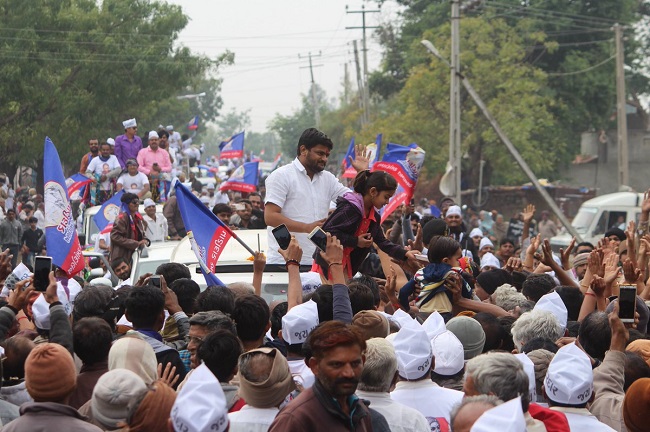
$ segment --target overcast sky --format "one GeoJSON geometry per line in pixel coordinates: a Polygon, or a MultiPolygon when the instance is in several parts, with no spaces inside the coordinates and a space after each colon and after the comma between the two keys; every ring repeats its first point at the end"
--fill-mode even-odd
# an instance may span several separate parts
{"type": "MultiPolygon", "coordinates": [[[[360,10],[363,0],[182,0],[168,0],[181,6],[191,20],[180,36],[180,42],[197,52],[214,58],[228,49],[235,53],[235,64],[223,69],[220,75],[224,80],[222,91],[224,102],[223,112],[234,108],[240,111],[251,108],[252,131],[262,132],[276,113],[289,114],[300,105],[300,95],[309,91],[310,77],[308,66],[308,59],[297,57],[321,52],[321,57],[313,59],[314,65],[323,65],[314,69],[314,80],[326,90],[329,99],[339,95],[344,74],[344,64],[348,63],[352,81],[356,85],[352,40],[362,38],[362,30],[345,30],[351,26],[361,26],[361,14],[346,14],[346,4],[351,10],[360,10]]],[[[387,1],[380,13],[366,14],[366,26],[376,25],[396,14],[397,6],[387,1]]],[[[368,56],[370,70],[377,68],[381,59],[381,50],[375,39],[370,37],[368,56]]],[[[378,10],[375,2],[365,2],[368,10],[378,10]]]]}

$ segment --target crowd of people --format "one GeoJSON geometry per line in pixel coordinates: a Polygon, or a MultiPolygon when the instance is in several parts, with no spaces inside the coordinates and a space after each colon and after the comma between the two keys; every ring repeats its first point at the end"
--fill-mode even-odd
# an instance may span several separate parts
{"type": "MultiPolygon", "coordinates": [[[[111,237],[112,267],[122,282],[116,288],[107,278],[70,278],[56,267],[44,292],[35,291],[31,277],[19,281],[9,246],[0,255],[0,279],[3,285],[0,327],[2,382],[0,389],[0,420],[5,431],[73,430],[78,431],[422,431],[646,431],[650,414],[650,341],[647,334],[649,321],[650,191],[643,201],[639,223],[610,229],[596,245],[573,242],[559,254],[552,252],[548,239],[554,231],[547,216],[528,204],[508,225],[497,212],[472,212],[446,197],[438,203],[408,203],[382,224],[380,211],[397,191],[397,181],[386,172],[368,172],[369,161],[363,147],[357,147],[352,165],[358,172],[350,189],[325,168],[334,143],[318,129],[307,129],[299,139],[295,160],[269,174],[263,192],[212,204],[213,212],[224,222],[243,229],[268,227],[269,254],[256,253],[251,279],[224,286],[199,287],[184,264],[167,263],[131,282],[129,252],[149,242],[146,216],[135,216],[141,197],[131,192],[122,195],[130,213],[118,219],[111,237]],[[287,268],[286,300],[268,303],[261,297],[265,266],[273,264],[287,268]],[[279,248],[271,229],[284,223],[292,235],[287,248],[279,248]],[[630,284],[636,292],[632,317],[619,295],[630,284]],[[316,247],[307,236],[317,226],[326,231],[326,244],[316,247]]],[[[181,219],[166,218],[168,235],[185,236],[181,219]]]]}

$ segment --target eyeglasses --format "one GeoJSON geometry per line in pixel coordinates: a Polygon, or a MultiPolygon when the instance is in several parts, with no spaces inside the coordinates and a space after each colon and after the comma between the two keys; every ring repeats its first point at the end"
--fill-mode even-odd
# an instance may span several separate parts
{"type": "Polygon", "coordinates": [[[195,336],[189,336],[188,341],[188,343],[192,343],[199,344],[203,342],[203,337],[195,336]]]}

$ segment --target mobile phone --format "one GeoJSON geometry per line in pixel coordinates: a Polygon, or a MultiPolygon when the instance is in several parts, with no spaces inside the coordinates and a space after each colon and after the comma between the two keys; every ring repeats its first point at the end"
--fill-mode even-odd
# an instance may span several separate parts
{"type": "Polygon", "coordinates": [[[291,235],[285,224],[282,224],[272,229],[272,233],[278,244],[281,249],[286,250],[289,246],[291,239],[291,235]]]}
{"type": "Polygon", "coordinates": [[[246,209],[245,205],[240,203],[237,203],[234,205],[235,211],[244,211],[246,209]]]}
{"type": "Polygon", "coordinates": [[[636,302],[636,294],[637,290],[635,285],[620,285],[619,290],[619,317],[623,323],[633,323],[634,319],[636,302]]]}
{"type": "Polygon", "coordinates": [[[315,227],[308,236],[309,240],[310,240],[322,251],[326,251],[327,239],[327,234],[319,227],[315,227]]]}
{"type": "Polygon", "coordinates": [[[36,291],[45,292],[49,284],[49,275],[52,270],[52,258],[45,256],[35,256],[34,273],[34,288],[36,291]]]}
{"type": "Polygon", "coordinates": [[[159,288],[161,288],[161,280],[159,275],[153,275],[155,276],[151,276],[149,280],[152,286],[159,288]]]}

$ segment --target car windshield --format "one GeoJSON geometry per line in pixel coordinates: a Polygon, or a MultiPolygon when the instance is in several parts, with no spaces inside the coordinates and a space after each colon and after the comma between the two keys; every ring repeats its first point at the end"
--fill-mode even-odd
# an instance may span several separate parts
{"type": "Polygon", "coordinates": [[[572,222],[572,226],[576,229],[577,232],[582,234],[587,232],[593,221],[598,211],[598,208],[581,207],[578,213],[575,217],[572,222]]]}
{"type": "Polygon", "coordinates": [[[161,264],[168,263],[170,259],[161,259],[163,260],[139,261],[136,269],[136,273],[133,279],[134,282],[138,280],[140,276],[144,274],[149,273],[155,274],[156,270],[161,264]]]}

